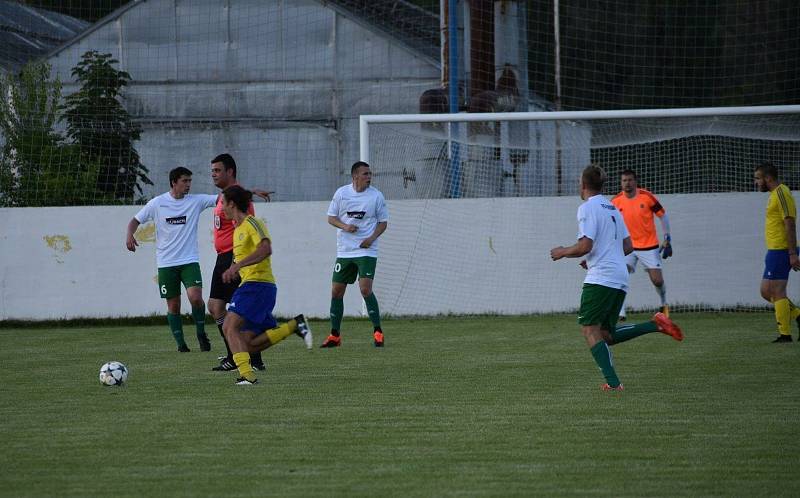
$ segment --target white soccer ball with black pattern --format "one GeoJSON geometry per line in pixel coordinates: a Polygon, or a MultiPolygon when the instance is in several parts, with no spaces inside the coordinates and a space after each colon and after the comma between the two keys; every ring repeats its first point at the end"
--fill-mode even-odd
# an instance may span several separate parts
{"type": "Polygon", "coordinates": [[[107,386],[118,386],[122,385],[127,381],[128,375],[128,369],[123,363],[116,361],[111,361],[102,365],[99,374],[99,379],[101,383],[107,386]]]}

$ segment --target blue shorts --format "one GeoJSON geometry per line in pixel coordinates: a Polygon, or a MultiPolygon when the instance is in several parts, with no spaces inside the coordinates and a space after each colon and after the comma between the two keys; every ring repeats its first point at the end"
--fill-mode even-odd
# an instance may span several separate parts
{"type": "Polygon", "coordinates": [[[765,267],[762,279],[769,280],[788,280],[789,274],[791,267],[789,257],[789,253],[783,249],[778,250],[768,250],[765,257],[765,267]]]}
{"type": "Polygon", "coordinates": [[[240,331],[252,331],[258,335],[269,329],[275,328],[277,323],[272,314],[276,301],[277,288],[275,284],[263,282],[245,282],[237,288],[230,300],[228,311],[233,312],[242,317],[245,322],[240,331]]]}

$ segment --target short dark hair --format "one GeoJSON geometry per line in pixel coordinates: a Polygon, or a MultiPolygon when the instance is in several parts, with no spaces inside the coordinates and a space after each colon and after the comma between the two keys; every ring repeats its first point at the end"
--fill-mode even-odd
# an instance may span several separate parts
{"type": "Polygon", "coordinates": [[[177,182],[179,178],[183,176],[187,176],[191,177],[193,175],[192,171],[185,167],[181,166],[173,169],[169,172],[169,176],[170,186],[171,187],[177,182]]]}
{"type": "Polygon", "coordinates": [[[756,167],[756,171],[760,171],[764,177],[769,177],[775,180],[779,180],[779,173],[778,169],[772,162],[768,161],[764,161],[756,167]]]}
{"type": "Polygon", "coordinates": [[[583,170],[581,178],[585,187],[596,192],[601,192],[603,188],[606,178],[606,173],[601,167],[594,164],[591,164],[583,170]]]}
{"type": "Polygon", "coordinates": [[[370,168],[369,164],[363,161],[357,161],[352,165],[351,170],[351,176],[361,167],[365,167],[370,168]]]}
{"type": "Polygon", "coordinates": [[[638,181],[638,176],[636,172],[634,170],[630,169],[626,169],[621,172],[621,176],[631,176],[636,180],[638,181]]]}
{"type": "Polygon", "coordinates": [[[235,161],[231,155],[227,153],[223,153],[218,155],[211,160],[211,163],[222,163],[225,170],[232,170],[232,176],[236,178],[237,168],[235,161]]]}
{"type": "Polygon", "coordinates": [[[225,188],[222,192],[225,201],[232,201],[240,211],[247,213],[249,205],[252,199],[252,192],[249,191],[238,185],[233,185],[225,188]]]}

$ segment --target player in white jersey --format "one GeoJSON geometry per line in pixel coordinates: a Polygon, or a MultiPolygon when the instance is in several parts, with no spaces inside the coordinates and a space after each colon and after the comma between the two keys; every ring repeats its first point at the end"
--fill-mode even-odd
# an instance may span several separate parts
{"type": "Polygon", "coordinates": [[[380,321],[380,314],[377,300],[372,290],[378,254],[378,237],[386,230],[388,221],[388,212],[383,194],[378,190],[370,185],[372,176],[370,166],[364,162],[360,161],[353,164],[351,171],[352,183],[341,187],[336,191],[327,212],[329,224],[337,228],[337,255],[332,278],[332,294],[330,312],[331,332],[320,347],[326,348],[337,347],[341,344],[340,329],[344,309],[343,300],[347,285],[355,282],[358,276],[359,287],[374,328],[373,337],[375,347],[384,347],[384,337],[380,321]]]}
{"type": "Polygon", "coordinates": [[[168,324],[178,347],[179,352],[190,352],[184,340],[181,318],[181,282],[186,289],[187,296],[192,307],[192,315],[196,325],[196,333],[201,351],[210,351],[211,345],[204,328],[205,312],[205,304],[202,298],[202,279],[199,263],[199,254],[197,232],[200,212],[216,205],[217,195],[189,194],[192,178],[192,172],[183,166],[169,171],[170,191],[152,199],[140,210],[128,224],[126,244],[128,250],[135,252],[138,243],[134,236],[139,224],[154,220],[156,227],[156,252],[158,272],[158,285],[161,297],[166,299],[168,324]]]}
{"type": "Polygon", "coordinates": [[[555,261],[565,257],[570,258],[587,257],[580,264],[587,269],[582,292],[578,320],[587,343],[596,362],[607,382],[600,388],[607,391],[622,391],[623,387],[616,373],[608,346],[620,343],[653,332],[661,332],[679,341],[684,337],[679,327],[662,313],[656,313],[651,321],[640,324],[632,324],[617,328],[616,324],[628,287],[628,273],[624,257],[633,251],[630,236],[621,215],[614,205],[601,194],[606,177],[602,168],[592,164],[584,169],[581,179],[581,198],[585,201],[578,209],[578,242],[570,247],[557,246],[551,250],[551,258],[555,261]]]}

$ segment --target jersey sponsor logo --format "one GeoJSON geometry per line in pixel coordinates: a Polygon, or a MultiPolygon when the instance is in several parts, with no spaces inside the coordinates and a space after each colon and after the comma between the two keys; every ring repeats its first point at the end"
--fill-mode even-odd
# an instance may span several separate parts
{"type": "Polygon", "coordinates": [[[347,216],[354,219],[363,219],[367,212],[363,211],[347,211],[347,216]]]}
{"type": "Polygon", "coordinates": [[[610,210],[616,210],[616,208],[615,206],[601,203],[600,205],[604,208],[610,210]]]}
{"type": "Polygon", "coordinates": [[[169,217],[165,220],[167,224],[174,225],[185,225],[186,223],[186,216],[180,216],[176,217],[169,217]]]}

